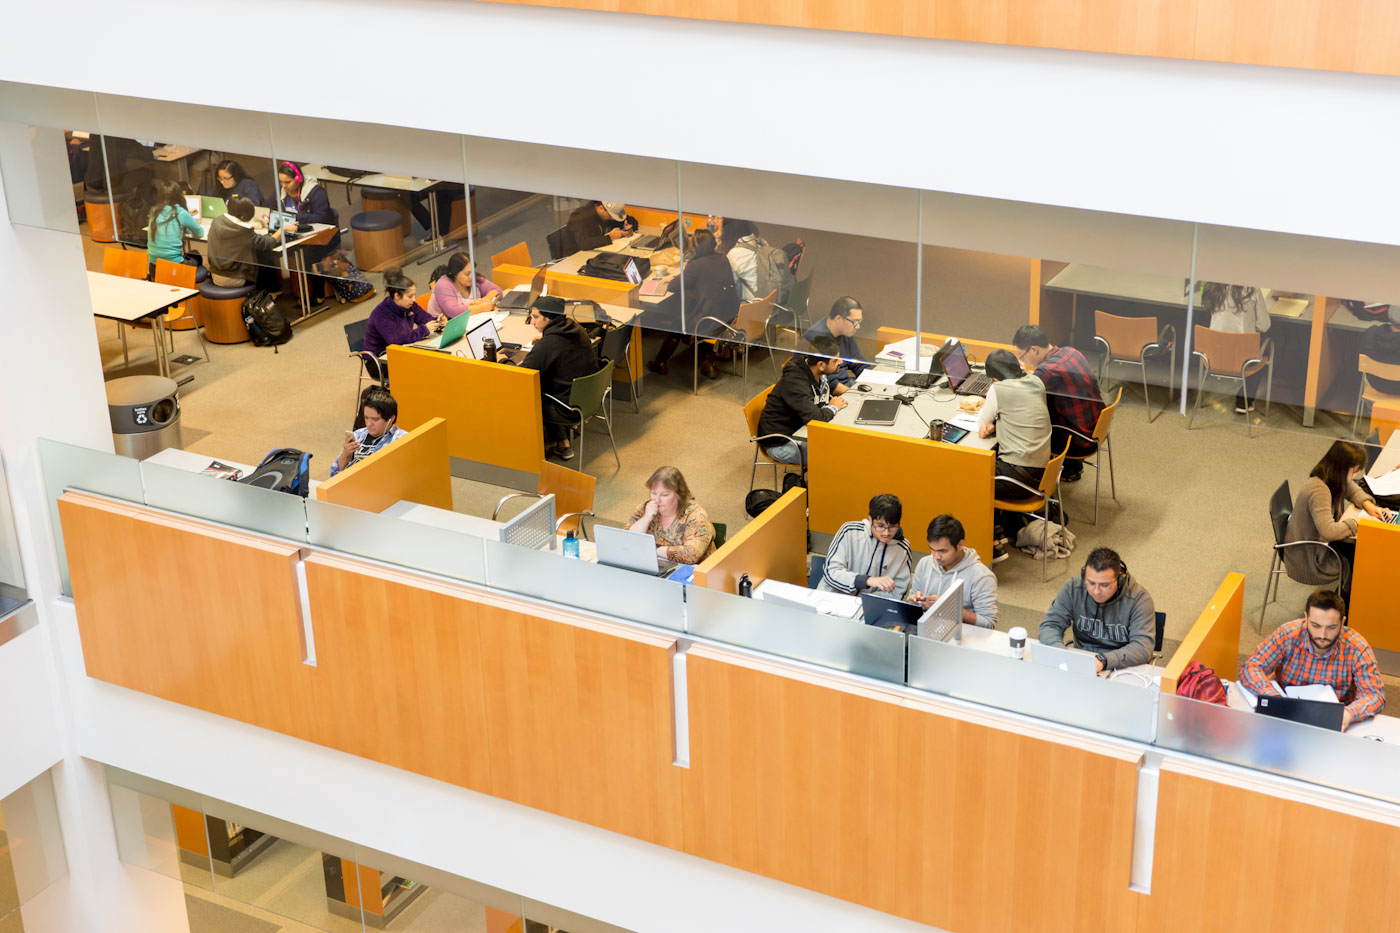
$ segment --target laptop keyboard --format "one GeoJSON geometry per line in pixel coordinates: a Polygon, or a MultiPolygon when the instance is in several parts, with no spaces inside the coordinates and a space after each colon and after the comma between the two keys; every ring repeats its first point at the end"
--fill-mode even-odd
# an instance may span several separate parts
{"type": "Polygon", "coordinates": [[[985,397],[993,381],[984,372],[974,376],[962,384],[957,390],[957,394],[985,397]]]}

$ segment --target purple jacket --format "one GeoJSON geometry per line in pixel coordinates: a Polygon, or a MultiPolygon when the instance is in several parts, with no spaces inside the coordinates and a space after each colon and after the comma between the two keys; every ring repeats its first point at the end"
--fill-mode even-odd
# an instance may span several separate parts
{"type": "Polygon", "coordinates": [[[382,355],[388,346],[412,343],[430,336],[427,325],[436,319],[415,303],[408,309],[403,309],[396,305],[392,296],[387,296],[372,310],[367,321],[363,345],[363,350],[377,356],[382,355]]]}

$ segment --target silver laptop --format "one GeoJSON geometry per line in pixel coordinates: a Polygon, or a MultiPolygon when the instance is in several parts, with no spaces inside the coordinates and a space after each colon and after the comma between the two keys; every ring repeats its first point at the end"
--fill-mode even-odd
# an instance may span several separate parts
{"type": "Polygon", "coordinates": [[[1072,673],[1082,673],[1095,677],[1097,673],[1097,661],[1094,654],[1083,650],[1047,645],[1037,642],[1031,646],[1031,662],[1038,665],[1053,668],[1072,673]]]}
{"type": "Polygon", "coordinates": [[[657,545],[652,535],[609,526],[597,525],[594,530],[597,560],[601,564],[654,575],[668,575],[679,565],[675,562],[658,558],[656,552],[657,545]]]}

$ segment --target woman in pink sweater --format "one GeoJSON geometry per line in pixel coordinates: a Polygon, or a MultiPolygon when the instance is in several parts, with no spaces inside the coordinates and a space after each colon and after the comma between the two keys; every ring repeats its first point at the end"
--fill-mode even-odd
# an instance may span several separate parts
{"type": "Polygon", "coordinates": [[[464,252],[456,252],[449,260],[443,274],[434,273],[435,281],[427,310],[432,316],[444,315],[450,319],[463,314],[493,311],[503,291],[499,286],[482,276],[475,275],[470,258],[464,252]]]}

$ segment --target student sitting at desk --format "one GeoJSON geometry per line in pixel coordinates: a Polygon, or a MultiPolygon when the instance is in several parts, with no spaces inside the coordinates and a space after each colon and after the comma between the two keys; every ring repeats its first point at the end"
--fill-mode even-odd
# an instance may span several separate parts
{"type": "Polygon", "coordinates": [[[149,214],[147,232],[147,246],[149,265],[149,277],[153,277],[156,259],[164,259],[170,262],[196,264],[186,258],[183,238],[185,233],[203,239],[205,231],[184,206],[184,197],[179,186],[170,181],[155,181],[156,200],[149,214]]]}
{"type": "Polygon", "coordinates": [[[545,436],[548,453],[567,461],[574,457],[570,441],[570,427],[577,423],[572,411],[553,401],[549,396],[567,403],[571,392],[573,380],[597,372],[599,363],[591,342],[582,326],[565,315],[564,301],[558,297],[544,296],[536,299],[530,311],[530,322],[540,334],[520,366],[539,370],[545,436]]]}
{"type": "Polygon", "coordinates": [[[988,567],[982,563],[975,549],[964,546],[965,531],[961,522],[953,516],[945,514],[936,517],[929,523],[926,536],[930,554],[920,560],[914,570],[909,600],[927,610],[944,593],[959,581],[963,583],[962,622],[994,630],[998,614],[998,586],[996,577],[988,567]]]}
{"type": "Polygon", "coordinates": [[[371,312],[368,318],[363,343],[363,351],[381,357],[388,346],[410,344],[426,338],[433,332],[440,332],[446,321],[445,317],[434,317],[416,303],[416,285],[398,270],[391,270],[385,274],[386,296],[371,312]]]}
{"type": "MultiPolygon", "coordinates": [[[[1227,333],[1269,332],[1271,322],[1268,301],[1259,289],[1253,287],[1210,282],[1203,285],[1201,305],[1204,312],[1210,315],[1209,329],[1227,333]]],[[[1236,413],[1247,413],[1243,389],[1248,387],[1250,399],[1255,396],[1258,385],[1265,375],[1261,366],[1258,371],[1246,378],[1246,383],[1236,395],[1236,413]]],[[[1247,410],[1254,409],[1251,402],[1247,410]]]]}
{"type": "Polygon", "coordinates": [[[1155,641],[1155,607],[1151,597],[1144,588],[1131,579],[1122,558],[1111,548],[1097,547],[1089,554],[1079,579],[1064,583],[1039,627],[1038,638],[1042,644],[1062,646],[1066,630],[1072,629],[1076,647],[1095,653],[1099,672],[1150,663],[1155,641]]]}
{"type": "MultiPolygon", "coordinates": [[[[1044,384],[1036,374],[1025,374],[1016,357],[1008,351],[999,349],[989,353],[985,366],[986,373],[993,381],[978,417],[979,436],[986,438],[995,433],[997,437],[996,476],[1007,477],[1034,489],[1038,487],[1051,456],[1052,427],[1046,401],[1044,384]]],[[[1026,519],[1019,512],[998,512],[997,518],[1007,538],[1013,540],[1026,519]]],[[[996,494],[1004,499],[1033,498],[1036,494],[1004,481],[996,486],[996,494]]],[[[1000,542],[994,546],[994,563],[1005,559],[1006,553],[1000,542]]]]}
{"type": "MultiPolygon", "coordinates": [[[[1016,331],[1012,342],[1019,352],[1022,365],[1033,367],[1034,373],[1044,384],[1052,427],[1052,450],[1063,450],[1068,440],[1071,456],[1082,457],[1094,454],[1097,444],[1083,438],[1092,437],[1099,416],[1105,407],[1094,372],[1085,356],[1076,348],[1055,346],[1037,325],[1023,325],[1016,331]]],[[[1064,461],[1061,477],[1062,481],[1075,483],[1083,474],[1083,461],[1068,459],[1064,461]]]]}
{"type": "Polygon", "coordinates": [[[458,251],[451,256],[441,276],[435,276],[427,311],[435,316],[444,315],[449,320],[462,314],[485,313],[494,310],[503,292],[501,287],[482,276],[476,274],[468,254],[458,251]]]}
{"type": "Polygon", "coordinates": [[[1264,640],[1240,669],[1240,683],[1254,695],[1281,695],[1277,687],[1319,684],[1330,686],[1344,705],[1342,731],[1357,721],[1372,718],[1381,712],[1386,701],[1374,651],[1356,630],[1346,626],[1346,601],[1332,590],[1317,590],[1307,599],[1304,618],[1285,623],[1264,640]]]}
{"type": "Polygon", "coordinates": [[[836,532],[827,555],[819,590],[849,594],[874,593],[902,599],[909,588],[912,551],[901,530],[902,504],[896,495],[878,494],[870,500],[867,517],[863,520],[845,523],[836,532]]]}
{"type": "Polygon", "coordinates": [[[247,198],[255,207],[263,206],[263,195],[256,181],[249,176],[239,163],[233,160],[225,160],[217,164],[215,172],[217,187],[215,196],[223,198],[227,203],[236,197],[247,198]]]}
{"type": "Polygon", "coordinates": [[[212,220],[208,234],[206,261],[212,283],[224,287],[236,287],[255,281],[259,288],[271,291],[277,287],[277,270],[272,264],[272,255],[280,243],[282,232],[280,228],[269,235],[260,233],[252,226],[255,211],[253,201],[241,196],[234,196],[229,200],[227,212],[212,220]]]}
{"type": "Polygon", "coordinates": [[[698,564],[715,551],[714,528],[705,511],[695,499],[681,472],[675,467],[665,466],[656,470],[647,481],[649,499],[634,511],[627,525],[629,531],[651,534],[657,541],[657,557],[683,564],[698,564]]]}
{"type": "Polygon", "coordinates": [[[588,249],[595,250],[636,231],[637,221],[626,214],[625,206],[618,202],[603,202],[594,200],[574,210],[566,223],[567,238],[566,251],[571,252],[588,249]]]}
{"type": "Polygon", "coordinates": [[[836,372],[840,364],[837,345],[834,339],[818,337],[813,342],[811,355],[794,354],[785,364],[778,381],[770,391],[758,423],[759,442],[770,458],[780,463],[806,466],[806,441],[802,438],[791,438],[793,434],[812,421],[829,422],[847,403],[844,398],[833,398],[825,377],[836,372]]]}
{"type": "MultiPolygon", "coordinates": [[[[656,308],[643,313],[643,326],[667,332],[655,358],[647,364],[650,371],[663,376],[669,372],[668,361],[680,343],[684,332],[699,332],[701,336],[710,336],[719,329],[712,321],[699,328],[698,321],[711,318],[730,323],[737,315],[739,302],[730,265],[725,257],[716,252],[716,239],[708,230],[700,229],[690,238],[691,252],[680,274],[667,279],[671,292],[656,308]],[[672,285],[677,277],[681,285],[672,285]]],[[[705,343],[702,347],[699,363],[702,374],[709,378],[717,377],[713,344],[705,343]]]]}
{"type": "MultiPolygon", "coordinates": [[[[1400,363],[1400,303],[1392,303],[1387,312],[1388,321],[1376,324],[1365,331],[1361,339],[1359,352],[1377,362],[1394,365],[1400,363]]],[[[1369,383],[1379,390],[1392,394],[1400,394],[1400,382],[1389,380],[1368,375],[1367,379],[1369,383]]]]}
{"type": "Polygon", "coordinates": [[[342,450],[330,470],[330,476],[334,477],[339,472],[367,457],[409,433],[396,426],[398,408],[396,400],[385,391],[369,393],[363,405],[364,427],[348,432],[342,450]]]}
{"type": "Polygon", "coordinates": [[[825,319],[814,324],[801,337],[808,346],[817,337],[830,337],[836,339],[840,349],[841,365],[837,372],[827,378],[834,395],[843,393],[869,365],[855,340],[855,336],[863,324],[863,309],[856,299],[847,296],[836,299],[825,319]]]}
{"type": "Polygon", "coordinates": [[[740,301],[747,302],[761,299],[767,296],[758,294],[758,250],[765,245],[761,239],[756,225],[749,221],[736,218],[726,218],[721,229],[720,249],[730,263],[740,301]]]}
{"type": "MultiPolygon", "coordinates": [[[[314,178],[304,176],[299,168],[292,162],[280,162],[278,166],[278,179],[282,192],[280,206],[283,211],[295,212],[295,222],[288,233],[296,234],[304,227],[319,223],[331,225],[334,229],[330,240],[324,244],[302,247],[302,260],[309,266],[320,262],[340,247],[339,220],[338,213],[331,207],[327,193],[314,178]]],[[[328,280],[323,276],[308,274],[308,283],[312,293],[309,300],[313,308],[323,303],[328,280]]]]}
{"type": "Polygon", "coordinates": [[[1281,552],[1289,576],[1300,583],[1321,585],[1340,580],[1342,596],[1348,597],[1350,590],[1350,571],[1355,559],[1356,518],[1343,518],[1346,505],[1351,503],[1374,518],[1389,519],[1393,513],[1376,505],[1374,498],[1356,483],[1355,479],[1364,470],[1366,461],[1364,449],[1358,444],[1339,440],[1334,442],[1298,490],[1285,534],[1285,542],[1312,540],[1327,542],[1338,552],[1345,566],[1339,567],[1333,555],[1319,547],[1284,547],[1281,552]]]}

